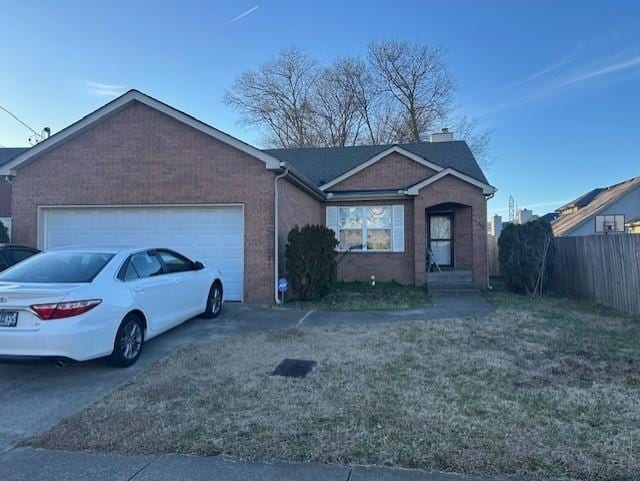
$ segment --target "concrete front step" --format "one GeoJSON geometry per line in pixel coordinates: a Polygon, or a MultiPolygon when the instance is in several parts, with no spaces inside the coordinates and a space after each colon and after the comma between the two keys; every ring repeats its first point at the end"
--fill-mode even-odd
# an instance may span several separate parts
{"type": "Polygon", "coordinates": [[[471,271],[444,271],[440,272],[427,272],[427,282],[432,283],[443,283],[441,284],[450,283],[472,283],[472,275],[471,271]]]}
{"type": "Polygon", "coordinates": [[[473,282],[471,271],[457,271],[430,272],[427,273],[427,283],[429,291],[445,291],[449,292],[454,291],[475,292],[479,292],[479,286],[473,282]]]}
{"type": "Polygon", "coordinates": [[[438,294],[480,294],[481,290],[475,285],[453,286],[448,285],[446,286],[433,286],[429,285],[428,290],[430,293],[435,295],[438,294]]]}

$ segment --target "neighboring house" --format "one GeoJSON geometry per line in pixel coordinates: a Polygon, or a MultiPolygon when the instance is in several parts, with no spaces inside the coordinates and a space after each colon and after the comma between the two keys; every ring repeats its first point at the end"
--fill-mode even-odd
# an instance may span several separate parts
{"type": "Polygon", "coordinates": [[[627,231],[630,233],[640,234],[640,217],[638,217],[628,221],[626,224],[627,231]]]}
{"type": "Polygon", "coordinates": [[[558,218],[560,214],[557,212],[550,212],[546,214],[545,214],[539,218],[545,220],[550,223],[557,219],[558,218]]]}
{"type": "MultiPolygon", "coordinates": [[[[12,192],[12,185],[4,178],[0,178],[0,220],[7,229],[10,237],[11,235],[11,230],[12,216],[11,212],[12,192]]],[[[0,148],[0,167],[28,149],[29,148],[0,148]]]]}
{"type": "Polygon", "coordinates": [[[597,234],[624,233],[627,229],[626,224],[630,221],[640,217],[640,177],[636,177],[604,188],[593,189],[575,200],[557,209],[559,216],[552,224],[554,235],[559,236],[580,236],[597,234]]]}
{"type": "Polygon", "coordinates": [[[282,274],[286,235],[295,225],[326,224],[336,232],[342,250],[349,250],[338,264],[340,279],[368,281],[372,274],[379,280],[421,285],[428,281],[426,252],[428,246],[442,266],[470,272],[476,286],[486,286],[486,201],[494,192],[464,141],[453,141],[450,133],[435,134],[430,142],[402,145],[260,150],[133,89],[1,166],[0,175],[13,176],[13,241],[46,249],[66,245],[134,244],[138,243],[164,245],[180,249],[200,261],[214,263],[224,272],[227,299],[263,303],[274,302],[277,277],[282,274]]]}

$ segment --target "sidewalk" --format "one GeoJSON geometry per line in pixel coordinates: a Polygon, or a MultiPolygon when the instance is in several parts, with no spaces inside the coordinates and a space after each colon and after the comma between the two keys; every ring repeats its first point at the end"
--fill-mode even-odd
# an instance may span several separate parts
{"type": "Polygon", "coordinates": [[[373,467],[350,467],[332,466],[307,463],[276,463],[272,464],[235,461],[218,457],[199,457],[176,455],[146,456],[127,456],[112,454],[75,453],[26,448],[16,448],[0,454],[0,480],[5,481],[210,481],[490,481],[488,478],[400,469],[373,467]]]}

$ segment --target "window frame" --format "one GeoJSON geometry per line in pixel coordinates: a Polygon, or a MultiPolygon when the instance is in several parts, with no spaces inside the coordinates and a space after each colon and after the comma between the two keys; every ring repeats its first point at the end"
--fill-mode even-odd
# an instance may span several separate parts
{"type": "Polygon", "coordinates": [[[340,242],[342,230],[358,230],[353,228],[341,228],[340,224],[341,214],[340,216],[341,209],[361,209],[362,227],[361,226],[362,238],[362,248],[358,249],[354,248],[344,248],[338,245],[337,250],[341,252],[377,253],[387,253],[394,252],[393,247],[394,224],[394,220],[393,205],[343,205],[337,206],[337,221],[336,226],[337,230],[336,235],[338,242],[340,242]],[[376,209],[374,208],[388,209],[390,218],[390,226],[387,228],[368,228],[367,223],[369,209],[376,209]],[[376,231],[380,230],[389,232],[389,249],[368,249],[368,230],[376,231]]]}
{"type": "Polygon", "coordinates": [[[612,233],[625,233],[626,231],[625,224],[626,226],[626,219],[624,214],[601,214],[595,216],[594,221],[594,227],[596,233],[605,233],[603,234],[612,233]],[[604,228],[606,221],[606,217],[613,217],[614,230],[608,230],[604,228]],[[615,229],[616,223],[618,217],[622,217],[622,230],[615,229]],[[598,218],[602,218],[602,229],[598,229],[598,218]]]}

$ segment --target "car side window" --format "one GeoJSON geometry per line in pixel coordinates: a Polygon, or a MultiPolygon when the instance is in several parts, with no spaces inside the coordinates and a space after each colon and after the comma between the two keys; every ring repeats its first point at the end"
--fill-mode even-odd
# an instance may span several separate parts
{"type": "Polygon", "coordinates": [[[154,255],[150,255],[146,252],[132,254],[129,264],[133,265],[134,268],[140,278],[145,278],[158,275],[163,274],[163,268],[158,258],[154,255]]]}
{"type": "Polygon", "coordinates": [[[139,275],[131,261],[129,261],[126,265],[123,273],[121,278],[125,281],[134,280],[139,278],[139,275]]]}
{"type": "Polygon", "coordinates": [[[193,263],[189,259],[174,252],[167,250],[156,250],[157,253],[161,259],[165,266],[168,273],[184,272],[193,270],[193,263]]]}
{"type": "Polygon", "coordinates": [[[11,260],[15,263],[21,262],[23,260],[36,254],[37,252],[29,249],[13,248],[8,249],[8,254],[11,260]]]}

